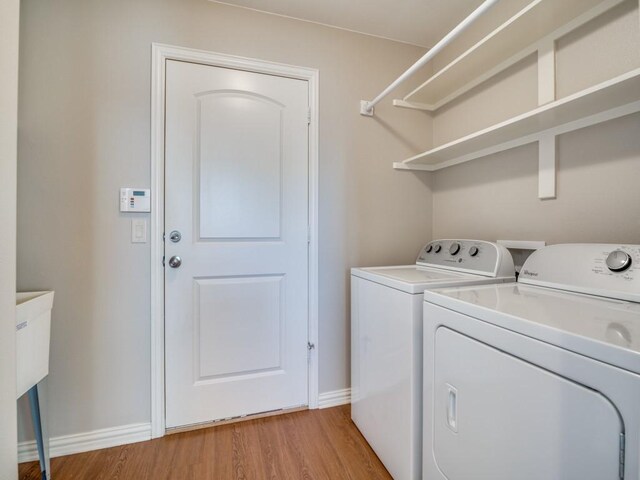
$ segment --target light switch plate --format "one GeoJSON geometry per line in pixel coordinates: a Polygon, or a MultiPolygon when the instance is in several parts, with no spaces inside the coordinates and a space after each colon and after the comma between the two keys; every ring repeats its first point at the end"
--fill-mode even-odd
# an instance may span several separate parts
{"type": "Polygon", "coordinates": [[[147,223],[146,219],[131,219],[131,243],[147,243],[147,223]]]}

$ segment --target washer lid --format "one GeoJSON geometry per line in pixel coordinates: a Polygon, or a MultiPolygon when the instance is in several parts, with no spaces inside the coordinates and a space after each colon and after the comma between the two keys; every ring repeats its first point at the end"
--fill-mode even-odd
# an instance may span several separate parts
{"type": "Polygon", "coordinates": [[[549,343],[575,352],[640,374],[640,303],[605,298],[516,283],[439,289],[425,292],[425,301],[549,343]]]}
{"type": "Polygon", "coordinates": [[[493,278],[480,275],[448,271],[443,269],[424,267],[413,265],[405,266],[372,267],[364,268],[352,268],[351,272],[354,276],[362,278],[412,294],[422,294],[425,289],[458,285],[456,286],[505,281],[514,281],[514,278],[493,278]]]}

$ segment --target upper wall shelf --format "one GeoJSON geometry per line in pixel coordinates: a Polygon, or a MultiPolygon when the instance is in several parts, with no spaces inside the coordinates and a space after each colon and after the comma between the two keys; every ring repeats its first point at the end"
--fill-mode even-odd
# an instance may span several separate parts
{"type": "Polygon", "coordinates": [[[557,135],[632,113],[640,111],[640,68],[564,98],[548,103],[533,110],[422,153],[393,165],[397,169],[420,170],[433,171],[518,146],[539,141],[541,137],[557,135]]]}
{"type": "Polygon", "coordinates": [[[539,41],[562,27],[571,28],[569,24],[576,18],[588,13],[593,16],[595,12],[588,12],[596,6],[604,11],[622,0],[610,0],[604,3],[600,0],[534,0],[447,65],[437,72],[421,85],[402,99],[393,102],[397,106],[427,110],[435,110],[465,92],[526,56],[535,53],[539,41]]]}
{"type": "MultiPolygon", "coordinates": [[[[538,198],[543,199],[556,199],[557,136],[566,133],[640,111],[640,68],[631,71],[561,99],[556,98],[556,52],[558,40],[627,0],[519,0],[513,3],[503,3],[493,23],[502,22],[499,26],[436,73],[418,88],[401,100],[394,100],[395,106],[424,110],[436,110],[497,75],[530,55],[537,55],[537,108],[409,158],[393,165],[395,169],[433,171],[534,142],[538,144],[538,198]],[[527,5],[515,14],[511,13],[523,4],[527,5]]],[[[434,58],[476,19],[490,9],[499,0],[484,0],[482,4],[372,101],[361,101],[361,115],[372,116],[374,106],[398,86],[434,58]]]]}

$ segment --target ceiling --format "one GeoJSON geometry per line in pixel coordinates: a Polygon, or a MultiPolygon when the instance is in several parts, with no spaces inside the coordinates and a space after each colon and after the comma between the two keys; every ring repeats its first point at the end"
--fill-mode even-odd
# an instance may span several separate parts
{"type": "Polygon", "coordinates": [[[226,0],[218,2],[252,9],[327,25],[381,37],[430,48],[478,6],[483,0],[226,0]]]}

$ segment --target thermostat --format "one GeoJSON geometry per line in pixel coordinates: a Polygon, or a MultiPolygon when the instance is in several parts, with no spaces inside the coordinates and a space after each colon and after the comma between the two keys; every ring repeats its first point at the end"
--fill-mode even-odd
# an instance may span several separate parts
{"type": "Polygon", "coordinates": [[[150,212],[150,189],[128,188],[120,188],[120,212],[150,212]]]}

